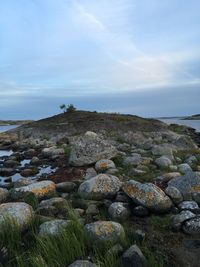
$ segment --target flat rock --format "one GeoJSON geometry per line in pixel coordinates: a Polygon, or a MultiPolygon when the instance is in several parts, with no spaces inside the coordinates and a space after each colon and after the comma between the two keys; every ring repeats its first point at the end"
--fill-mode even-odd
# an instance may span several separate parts
{"type": "Polygon", "coordinates": [[[155,212],[164,212],[168,211],[171,207],[172,203],[170,199],[160,188],[155,185],[151,183],[142,184],[134,180],[130,180],[124,184],[123,189],[126,194],[132,199],[135,204],[141,205],[155,212]]]}
{"type": "Polygon", "coordinates": [[[108,197],[114,197],[119,190],[120,190],[121,186],[122,183],[120,181],[116,176],[104,174],[100,174],[83,182],[80,186],[78,190],[78,192],[81,196],[82,197],[88,199],[103,199],[108,197]]]}

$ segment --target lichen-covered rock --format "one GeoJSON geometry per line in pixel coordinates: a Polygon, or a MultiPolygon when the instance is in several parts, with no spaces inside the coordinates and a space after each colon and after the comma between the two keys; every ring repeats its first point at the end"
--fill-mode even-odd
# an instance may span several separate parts
{"type": "Polygon", "coordinates": [[[31,206],[23,202],[15,202],[11,203],[5,203],[0,205],[0,228],[5,223],[8,218],[8,220],[10,219],[14,221],[20,228],[22,231],[27,229],[33,218],[33,210],[31,206]]]}
{"type": "Polygon", "coordinates": [[[173,203],[178,204],[183,201],[183,197],[179,190],[175,187],[171,186],[169,186],[165,189],[165,193],[172,199],[173,203]]]}
{"type": "Polygon", "coordinates": [[[3,203],[8,197],[9,193],[7,189],[1,188],[0,189],[0,203],[3,203]]]}
{"type": "Polygon", "coordinates": [[[119,179],[116,176],[104,174],[100,174],[90,179],[83,182],[80,186],[78,190],[78,191],[81,196],[82,197],[88,199],[103,199],[108,197],[114,197],[121,187],[121,183],[119,179]]]}
{"type": "Polygon", "coordinates": [[[74,262],[67,267],[97,267],[97,265],[87,260],[78,260],[74,262]]]}
{"type": "Polygon", "coordinates": [[[181,213],[174,216],[172,220],[172,223],[171,224],[173,229],[176,230],[180,230],[183,222],[184,222],[192,218],[196,217],[196,215],[190,211],[186,210],[182,210],[184,211],[181,211],[181,213]]]}
{"type": "Polygon", "coordinates": [[[42,182],[37,182],[26,186],[18,187],[20,188],[15,188],[11,191],[11,195],[12,199],[19,200],[17,199],[22,199],[31,193],[35,195],[35,197],[40,198],[38,199],[45,197],[51,197],[55,195],[56,189],[55,183],[51,181],[40,181],[42,182]]]}
{"type": "Polygon", "coordinates": [[[170,199],[160,188],[155,185],[151,183],[149,183],[143,184],[133,180],[130,180],[124,184],[123,189],[124,191],[136,204],[141,205],[155,212],[164,212],[168,211],[171,207],[172,203],[170,199]]]}
{"type": "Polygon", "coordinates": [[[111,160],[107,159],[104,159],[97,161],[95,165],[95,168],[97,172],[102,172],[107,170],[110,169],[116,168],[115,163],[111,160]]]}
{"type": "Polygon", "coordinates": [[[197,236],[198,235],[199,237],[200,233],[200,217],[196,217],[194,218],[193,218],[185,222],[183,226],[183,231],[188,234],[197,236]]]}
{"type": "Polygon", "coordinates": [[[97,222],[86,224],[84,228],[85,228],[86,233],[91,240],[94,241],[108,241],[116,243],[122,239],[125,235],[124,229],[123,229],[122,225],[116,222],[108,221],[97,221],[97,222]]]}
{"type": "Polygon", "coordinates": [[[127,220],[130,215],[130,211],[126,204],[124,203],[119,202],[116,202],[112,203],[109,207],[108,212],[110,216],[110,217],[112,220],[122,222],[127,220]]]}
{"type": "Polygon", "coordinates": [[[56,220],[47,221],[41,224],[39,228],[39,235],[42,236],[48,235],[55,236],[59,235],[63,230],[64,229],[68,226],[70,222],[69,220],[55,219],[56,220]]]}
{"type": "Polygon", "coordinates": [[[85,135],[78,137],[74,137],[72,141],[71,142],[72,147],[70,155],[69,161],[72,166],[83,166],[95,163],[99,160],[102,159],[110,159],[116,156],[118,152],[116,148],[107,141],[101,138],[96,134],[95,133],[91,134],[86,133],[85,135]]]}
{"type": "Polygon", "coordinates": [[[196,194],[200,192],[200,177],[197,173],[191,172],[187,172],[185,175],[171,179],[168,183],[169,186],[171,186],[175,187],[180,191],[183,196],[183,197],[186,201],[187,199],[190,200],[193,196],[193,194],[196,194]]]}
{"type": "Polygon", "coordinates": [[[168,157],[164,156],[162,156],[158,158],[155,160],[155,163],[158,167],[162,168],[166,168],[170,166],[171,164],[172,166],[172,162],[168,157]]]}

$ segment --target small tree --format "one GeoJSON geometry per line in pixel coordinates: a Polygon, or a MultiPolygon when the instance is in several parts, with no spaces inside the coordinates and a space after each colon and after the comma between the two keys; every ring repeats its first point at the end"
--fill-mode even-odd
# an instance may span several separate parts
{"type": "Polygon", "coordinates": [[[75,106],[72,104],[68,105],[68,106],[66,110],[66,112],[75,112],[76,110],[75,106]]]}
{"type": "Polygon", "coordinates": [[[60,109],[65,113],[67,110],[67,108],[65,104],[61,104],[63,105],[60,105],[60,109]]]}

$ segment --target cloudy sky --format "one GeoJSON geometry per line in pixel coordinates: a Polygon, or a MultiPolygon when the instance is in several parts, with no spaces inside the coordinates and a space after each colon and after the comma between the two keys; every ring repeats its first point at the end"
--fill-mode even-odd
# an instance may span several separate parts
{"type": "Polygon", "coordinates": [[[0,0],[0,119],[31,118],[35,119],[54,114],[59,112],[58,104],[67,103],[73,103],[80,109],[129,113],[145,116],[161,116],[182,115],[200,113],[199,105],[200,99],[200,0],[184,1],[180,0],[55,0],[0,0]]]}

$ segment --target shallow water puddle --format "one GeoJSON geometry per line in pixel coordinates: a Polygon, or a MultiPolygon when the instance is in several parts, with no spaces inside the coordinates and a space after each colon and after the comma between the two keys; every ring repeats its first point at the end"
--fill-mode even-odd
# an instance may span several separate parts
{"type": "Polygon", "coordinates": [[[11,150],[0,150],[0,157],[9,156],[14,153],[13,152],[12,150],[11,150]]]}

